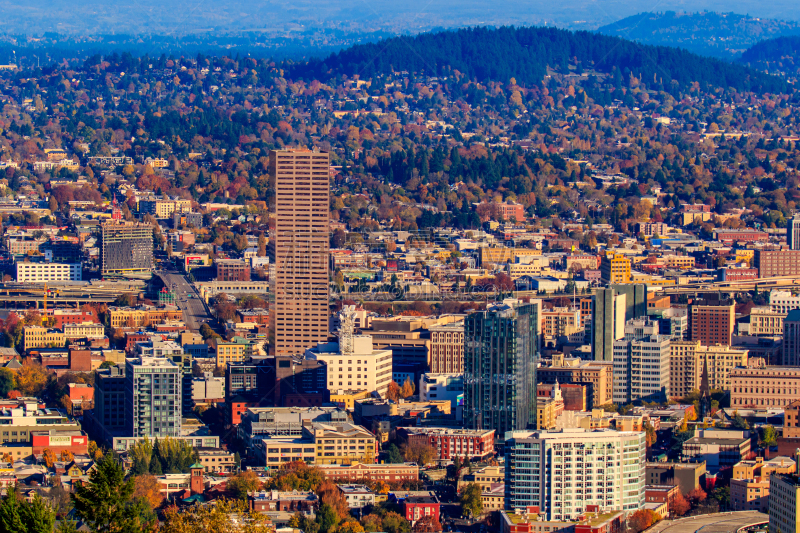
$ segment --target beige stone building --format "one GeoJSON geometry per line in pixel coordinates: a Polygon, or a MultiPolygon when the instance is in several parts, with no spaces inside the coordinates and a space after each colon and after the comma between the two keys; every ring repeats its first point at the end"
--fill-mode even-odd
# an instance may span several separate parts
{"type": "Polygon", "coordinates": [[[303,353],[308,349],[327,341],[329,317],[329,256],[330,166],[329,153],[302,149],[269,151],[269,173],[274,182],[275,192],[272,198],[269,221],[270,235],[268,246],[270,261],[270,283],[274,299],[270,312],[270,323],[275,355],[290,355],[303,353]]]}
{"type": "Polygon", "coordinates": [[[105,328],[103,324],[101,324],[90,322],[81,322],[83,323],[64,324],[63,328],[63,332],[66,339],[87,338],[101,338],[105,336],[105,328]]]}
{"type": "Polygon", "coordinates": [[[108,309],[110,326],[114,328],[128,327],[132,328],[147,327],[167,321],[182,320],[184,315],[181,310],[175,307],[169,306],[163,308],[129,308],[113,307],[108,309]]]}
{"type": "Polygon", "coordinates": [[[577,332],[581,329],[581,314],[580,309],[575,308],[571,309],[567,307],[555,307],[551,309],[542,310],[542,333],[546,338],[550,337],[567,336],[577,332]]]}
{"type": "Polygon", "coordinates": [[[542,383],[552,384],[556,382],[563,383],[574,383],[591,385],[592,395],[591,402],[593,407],[597,407],[611,402],[613,397],[613,362],[593,361],[588,361],[578,358],[570,358],[556,353],[553,357],[552,366],[537,368],[537,380],[542,383]]]}
{"type": "Polygon", "coordinates": [[[784,320],[788,314],[776,312],[767,307],[754,307],[750,313],[749,335],[783,335],[784,320]]]}
{"type": "Polygon", "coordinates": [[[231,363],[243,361],[247,355],[248,345],[243,343],[225,342],[218,342],[216,348],[216,363],[217,367],[226,368],[228,363],[231,363]]]}
{"type": "Polygon", "coordinates": [[[785,407],[800,397],[800,367],[753,365],[742,368],[736,368],[731,371],[731,408],[785,407]]]}
{"type": "Polygon", "coordinates": [[[392,378],[392,352],[388,350],[373,350],[372,338],[368,335],[351,335],[350,345],[340,334],[340,343],[325,343],[306,351],[306,358],[323,361],[327,364],[328,389],[332,391],[349,389],[366,390],[371,392],[375,391],[384,397],[392,378]]]}
{"type": "Polygon", "coordinates": [[[206,473],[220,472],[223,473],[234,473],[238,467],[235,460],[235,454],[226,450],[215,448],[201,448],[197,450],[199,459],[199,463],[203,466],[206,473]]]}
{"type": "Polygon", "coordinates": [[[675,398],[684,398],[694,390],[699,390],[701,382],[704,364],[708,365],[709,388],[715,389],[730,390],[731,384],[731,372],[735,367],[748,365],[748,350],[738,350],[725,345],[703,346],[700,341],[672,341],[670,345],[670,397],[675,398]]]}
{"type": "Polygon", "coordinates": [[[312,436],[316,450],[315,464],[330,464],[345,465],[359,463],[374,463],[376,455],[376,439],[374,435],[363,427],[347,423],[340,424],[318,423],[313,423],[307,432],[312,436]]]}
{"type": "Polygon", "coordinates": [[[46,328],[39,326],[27,326],[23,328],[23,346],[25,351],[33,348],[62,347],[65,345],[66,339],[63,332],[59,330],[46,328]]]}
{"type": "Polygon", "coordinates": [[[428,366],[431,373],[463,373],[464,361],[464,323],[462,319],[461,321],[429,327],[430,339],[428,350],[428,366]]]}

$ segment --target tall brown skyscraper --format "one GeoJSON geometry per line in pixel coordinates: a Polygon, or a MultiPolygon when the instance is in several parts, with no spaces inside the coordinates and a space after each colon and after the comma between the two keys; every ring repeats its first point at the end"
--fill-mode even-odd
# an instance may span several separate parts
{"type": "Polygon", "coordinates": [[[274,183],[274,194],[270,203],[270,225],[269,244],[271,300],[270,319],[273,353],[277,355],[304,354],[305,350],[327,340],[329,307],[329,211],[330,194],[329,173],[329,153],[297,149],[271,151],[269,155],[270,176],[274,183]]]}

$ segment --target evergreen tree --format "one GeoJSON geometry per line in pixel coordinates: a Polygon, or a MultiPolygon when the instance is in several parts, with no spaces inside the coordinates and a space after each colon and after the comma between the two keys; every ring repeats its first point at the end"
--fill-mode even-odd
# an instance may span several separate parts
{"type": "Polygon", "coordinates": [[[77,516],[86,523],[92,533],[141,533],[146,523],[142,503],[133,501],[134,483],[132,478],[125,481],[125,471],[112,454],[108,454],[97,463],[97,469],[91,473],[88,482],[76,486],[75,492],[72,496],[77,516]]]}
{"type": "Polygon", "coordinates": [[[51,507],[37,494],[31,503],[19,499],[16,489],[12,489],[0,503],[0,531],[7,533],[52,533],[55,519],[55,514],[51,507]]]}

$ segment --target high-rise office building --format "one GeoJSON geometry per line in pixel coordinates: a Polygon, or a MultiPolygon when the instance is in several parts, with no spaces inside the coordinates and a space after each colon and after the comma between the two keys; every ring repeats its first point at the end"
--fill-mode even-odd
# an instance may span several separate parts
{"type": "Polygon", "coordinates": [[[108,222],[102,225],[101,230],[100,250],[102,275],[135,275],[150,272],[153,267],[153,227],[149,224],[108,222]]]}
{"type": "Polygon", "coordinates": [[[536,423],[536,369],[540,338],[541,300],[522,305],[518,300],[506,300],[502,303],[482,311],[469,314],[465,319],[464,383],[464,407],[465,427],[472,429],[494,429],[497,440],[502,440],[507,431],[534,428],[536,423]]]}
{"type": "Polygon", "coordinates": [[[786,366],[800,366],[800,309],[794,309],[789,312],[784,321],[783,330],[782,364],[786,366]]]}
{"type": "Polygon", "coordinates": [[[270,280],[272,297],[270,319],[272,342],[272,353],[279,355],[301,354],[310,348],[327,341],[329,306],[329,212],[330,208],[329,155],[324,152],[297,149],[272,151],[269,155],[269,172],[274,184],[274,194],[271,201],[269,222],[270,228],[268,248],[270,261],[270,280]]]}
{"type": "Polygon", "coordinates": [[[731,302],[712,302],[696,301],[690,306],[689,313],[690,340],[698,340],[704,345],[712,345],[716,344],[731,345],[731,342],[735,324],[735,304],[731,302]]]}
{"type": "Polygon", "coordinates": [[[181,368],[169,359],[160,357],[127,358],[125,372],[126,385],[125,404],[125,419],[127,426],[126,437],[175,437],[181,435],[182,395],[182,377],[181,368]]]}
{"type": "Polygon", "coordinates": [[[613,343],[624,336],[625,314],[627,306],[625,294],[617,294],[612,287],[598,289],[595,294],[593,303],[591,324],[592,330],[591,342],[593,359],[599,361],[613,361],[613,343]]]}
{"type": "Polygon", "coordinates": [[[800,250],[800,214],[795,214],[792,218],[788,220],[787,227],[787,242],[791,250],[800,250]]]}
{"type": "Polygon", "coordinates": [[[645,484],[646,444],[644,432],[631,432],[606,429],[589,431],[584,429],[566,429],[558,431],[515,431],[507,433],[505,441],[505,508],[511,511],[537,507],[546,521],[574,520],[585,511],[588,505],[595,505],[604,510],[622,510],[630,513],[645,506],[645,484]]]}
{"type": "Polygon", "coordinates": [[[94,433],[99,441],[110,442],[114,436],[122,435],[127,427],[125,416],[125,387],[126,383],[125,366],[120,364],[106,369],[97,369],[95,377],[95,392],[94,407],[91,417],[91,425],[94,433]]]}
{"type": "Polygon", "coordinates": [[[613,376],[614,384],[613,400],[621,405],[639,400],[654,401],[666,401],[670,382],[670,336],[659,335],[659,324],[646,318],[629,320],[625,326],[625,334],[623,339],[614,342],[613,376]]]}
{"type": "Polygon", "coordinates": [[[625,295],[625,321],[647,316],[647,284],[613,284],[609,286],[611,287],[617,295],[625,295]]]}

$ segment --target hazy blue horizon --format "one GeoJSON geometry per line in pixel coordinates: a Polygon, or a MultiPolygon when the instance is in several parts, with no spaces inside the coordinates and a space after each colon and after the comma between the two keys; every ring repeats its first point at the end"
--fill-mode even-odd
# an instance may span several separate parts
{"type": "Polygon", "coordinates": [[[667,0],[663,1],[623,0],[570,0],[563,2],[536,0],[409,0],[402,2],[387,0],[351,1],[333,0],[142,0],[131,2],[116,0],[88,0],[78,3],[73,0],[0,0],[0,33],[33,35],[52,32],[69,35],[116,34],[147,34],[154,35],[221,34],[254,31],[291,39],[293,35],[323,30],[353,33],[379,31],[415,33],[437,27],[458,27],[471,25],[532,24],[551,24],[574,29],[593,29],[643,11],[708,11],[731,12],[759,17],[800,21],[800,6],[797,1],[775,0],[765,3],[752,0],[667,0]]]}

